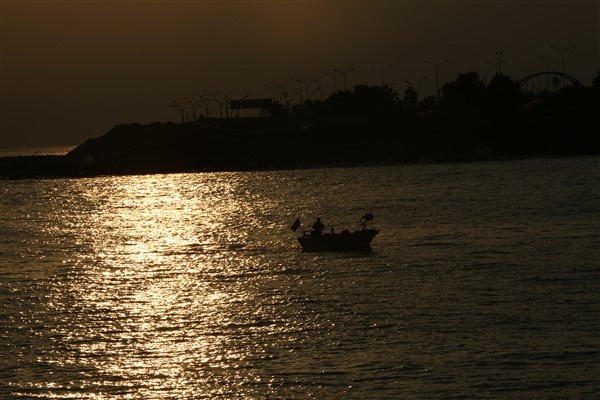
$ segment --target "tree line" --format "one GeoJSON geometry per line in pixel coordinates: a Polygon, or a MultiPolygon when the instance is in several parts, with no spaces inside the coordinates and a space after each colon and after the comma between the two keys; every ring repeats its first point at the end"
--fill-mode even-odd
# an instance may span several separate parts
{"type": "MultiPolygon", "coordinates": [[[[499,72],[487,83],[483,82],[478,73],[474,71],[458,74],[455,80],[444,84],[437,96],[429,96],[419,99],[419,88],[409,85],[401,95],[392,86],[384,84],[374,85],[359,84],[348,90],[338,90],[326,98],[317,99],[314,95],[318,90],[305,96],[300,93],[300,101],[295,100],[286,92],[273,101],[271,108],[260,111],[260,116],[295,119],[309,125],[320,119],[336,119],[346,118],[367,120],[371,123],[381,123],[417,117],[438,116],[466,118],[471,117],[500,117],[528,111],[556,111],[563,107],[572,108],[575,104],[584,107],[598,105],[599,99],[600,69],[589,88],[578,85],[564,86],[558,91],[543,91],[537,94],[523,90],[519,82],[499,72]]],[[[231,92],[219,96],[218,93],[198,94],[185,98],[182,102],[175,101],[169,106],[178,112],[182,123],[189,123],[204,120],[229,119],[235,117],[229,106],[231,92]]]]}
{"type": "Polygon", "coordinates": [[[440,91],[440,96],[429,96],[419,100],[418,91],[411,84],[401,96],[393,87],[386,85],[372,86],[361,84],[347,91],[337,91],[324,100],[306,99],[297,104],[275,103],[269,114],[278,117],[289,117],[304,118],[308,123],[324,118],[346,118],[367,120],[372,123],[382,123],[420,117],[432,116],[462,118],[475,118],[508,117],[519,113],[536,112],[554,112],[579,107],[583,109],[591,109],[600,105],[600,69],[590,87],[580,86],[565,86],[556,92],[546,91],[536,94],[523,90],[520,84],[509,76],[498,73],[487,84],[483,82],[477,72],[458,73],[456,80],[445,83],[440,91]]]}

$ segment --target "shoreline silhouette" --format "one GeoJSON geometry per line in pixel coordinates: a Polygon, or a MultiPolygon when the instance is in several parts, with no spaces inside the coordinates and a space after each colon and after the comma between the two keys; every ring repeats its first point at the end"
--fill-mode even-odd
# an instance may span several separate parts
{"type": "Polygon", "coordinates": [[[269,109],[261,111],[261,117],[208,118],[199,114],[193,121],[154,123],[146,125],[135,123],[118,125],[102,136],[87,140],[64,156],[0,157],[0,179],[11,179],[192,172],[294,169],[341,165],[465,162],[547,157],[583,156],[600,154],[600,139],[596,131],[596,111],[600,105],[600,72],[591,87],[576,86],[566,87],[556,93],[545,93],[536,96],[522,93],[518,84],[505,75],[497,75],[486,87],[475,72],[458,75],[457,80],[444,84],[442,97],[425,99],[418,103],[413,87],[408,88],[403,99],[390,87],[358,85],[351,90],[336,92],[324,101],[307,100],[293,106],[268,102],[269,109]]]}
{"type": "Polygon", "coordinates": [[[101,137],[89,140],[63,156],[25,156],[0,158],[0,179],[17,179],[53,177],[91,177],[105,175],[127,175],[165,173],[296,169],[330,166],[353,166],[374,164],[474,162],[531,158],[583,156],[600,154],[600,142],[589,121],[572,126],[567,118],[544,118],[540,122],[523,117],[508,123],[492,125],[483,121],[459,124],[455,121],[426,121],[414,124],[409,135],[395,135],[386,130],[355,127],[351,129],[330,129],[297,130],[285,133],[262,131],[246,131],[207,124],[182,124],[166,123],[118,125],[101,137]],[[460,130],[460,136],[447,134],[450,124],[455,131],[460,130]]]}

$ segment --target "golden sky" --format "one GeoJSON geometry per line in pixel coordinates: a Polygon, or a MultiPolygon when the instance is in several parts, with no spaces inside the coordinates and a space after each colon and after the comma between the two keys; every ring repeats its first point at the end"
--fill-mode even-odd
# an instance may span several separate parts
{"type": "MultiPolygon", "coordinates": [[[[0,0],[0,89],[0,147],[78,145],[89,138],[100,136],[118,123],[178,120],[178,115],[167,105],[197,93],[233,91],[232,97],[269,97],[273,93],[266,85],[269,81],[282,82],[290,79],[316,78],[326,97],[332,92],[334,83],[326,73],[354,68],[347,76],[349,88],[359,83],[378,84],[382,76],[371,68],[393,67],[385,72],[385,80],[402,94],[408,81],[416,83],[425,75],[429,76],[422,86],[423,96],[435,93],[434,69],[424,61],[450,60],[439,69],[441,83],[455,79],[458,73],[478,71],[481,77],[493,75],[496,50],[504,52],[503,72],[515,79],[546,69],[542,56],[549,57],[552,70],[561,70],[561,52],[550,48],[576,46],[565,53],[565,71],[589,86],[599,67],[599,4],[598,0],[410,1],[210,1],[90,0],[56,1],[0,0]]],[[[336,82],[339,90],[344,85],[340,77],[336,82]]]]}

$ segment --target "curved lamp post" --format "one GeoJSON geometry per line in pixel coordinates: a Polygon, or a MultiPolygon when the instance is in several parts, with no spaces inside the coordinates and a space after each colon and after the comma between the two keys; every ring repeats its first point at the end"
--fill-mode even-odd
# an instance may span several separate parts
{"type": "Polygon", "coordinates": [[[344,70],[334,69],[334,71],[339,73],[343,75],[344,79],[344,91],[347,91],[347,85],[346,74],[350,72],[354,71],[355,68],[351,68],[347,70],[344,70]]]}
{"type": "MultiPolygon", "coordinates": [[[[562,74],[565,75],[565,52],[574,48],[575,48],[575,45],[573,45],[568,47],[562,48],[557,47],[553,46],[550,46],[551,49],[553,49],[557,50],[561,52],[562,68],[562,74]]],[[[563,81],[563,88],[565,85],[565,80],[564,75],[562,79],[563,81]]]]}
{"type": "Polygon", "coordinates": [[[384,86],[384,72],[392,68],[394,66],[391,66],[383,68],[377,68],[372,66],[371,69],[375,71],[377,71],[381,73],[381,86],[384,86]]]}
{"type": "Polygon", "coordinates": [[[439,65],[441,65],[447,62],[448,62],[447,58],[446,60],[438,62],[434,62],[426,60],[425,62],[427,63],[435,66],[436,80],[436,104],[439,100],[439,96],[440,92],[439,87],[439,65]]]}

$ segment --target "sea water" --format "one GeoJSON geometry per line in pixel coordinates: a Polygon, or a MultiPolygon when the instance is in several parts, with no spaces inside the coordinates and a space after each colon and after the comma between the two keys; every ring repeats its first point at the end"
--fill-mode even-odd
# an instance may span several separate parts
{"type": "Polygon", "coordinates": [[[63,179],[0,181],[0,398],[174,399],[594,399],[600,391],[600,157],[458,164],[356,167],[264,172],[232,172],[63,179]],[[371,225],[382,232],[373,240],[371,253],[303,253],[289,225],[298,217],[306,230],[317,216],[337,230],[358,228],[361,216],[369,211],[376,216],[371,225]]]}
{"type": "Polygon", "coordinates": [[[65,155],[75,148],[77,146],[55,146],[51,147],[45,147],[23,148],[10,148],[0,147],[0,158],[5,157],[35,156],[60,156],[65,155]]]}

